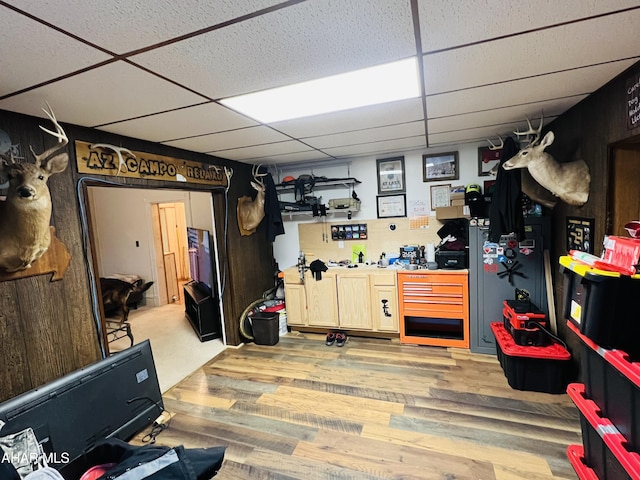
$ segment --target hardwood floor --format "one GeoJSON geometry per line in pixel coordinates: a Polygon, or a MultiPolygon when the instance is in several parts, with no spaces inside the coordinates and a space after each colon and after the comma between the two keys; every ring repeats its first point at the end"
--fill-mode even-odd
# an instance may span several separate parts
{"type": "Polygon", "coordinates": [[[159,444],[197,447],[227,445],[224,464],[215,479],[342,479],[346,480],[405,479],[544,480],[577,478],[565,455],[567,445],[581,442],[578,411],[566,394],[555,395],[511,389],[495,357],[470,353],[466,350],[407,345],[395,341],[351,337],[343,348],[324,345],[324,335],[293,333],[281,338],[276,346],[245,345],[239,348],[229,347],[212,361],[164,394],[166,409],[174,414],[169,427],[156,439],[159,444]]]}

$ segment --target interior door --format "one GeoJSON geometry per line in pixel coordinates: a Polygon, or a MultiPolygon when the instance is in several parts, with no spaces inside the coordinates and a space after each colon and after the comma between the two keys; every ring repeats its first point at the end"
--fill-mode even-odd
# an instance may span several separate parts
{"type": "Polygon", "coordinates": [[[613,150],[611,158],[610,180],[611,184],[609,191],[611,192],[610,203],[610,228],[608,233],[619,236],[628,237],[628,233],[624,228],[625,224],[632,220],[640,220],[640,200],[638,179],[640,178],[640,149],[631,146],[618,147],[613,150]]]}

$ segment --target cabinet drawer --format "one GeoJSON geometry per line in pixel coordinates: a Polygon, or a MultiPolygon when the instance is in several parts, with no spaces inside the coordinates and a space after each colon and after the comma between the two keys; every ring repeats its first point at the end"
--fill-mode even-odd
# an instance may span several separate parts
{"type": "Polygon", "coordinates": [[[403,298],[412,297],[418,298],[421,297],[429,297],[441,295],[444,296],[462,296],[465,287],[460,283],[428,282],[422,282],[404,281],[401,286],[401,294],[403,298]]]}
{"type": "Polygon", "coordinates": [[[392,271],[383,271],[381,272],[371,273],[370,276],[372,285],[379,286],[391,286],[396,285],[396,272],[392,271]]]}
{"type": "Polygon", "coordinates": [[[403,302],[404,310],[405,314],[419,315],[427,315],[435,313],[442,314],[442,313],[461,314],[467,314],[467,306],[463,298],[451,299],[445,299],[438,297],[437,298],[416,300],[414,301],[405,299],[403,302]]]}
{"type": "Polygon", "coordinates": [[[301,284],[303,283],[300,278],[300,274],[297,269],[288,269],[284,271],[284,280],[285,284],[301,284]]]}

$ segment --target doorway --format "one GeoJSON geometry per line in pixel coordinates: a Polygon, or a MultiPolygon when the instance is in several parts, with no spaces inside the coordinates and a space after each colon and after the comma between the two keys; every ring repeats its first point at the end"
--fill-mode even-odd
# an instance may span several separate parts
{"type": "Polygon", "coordinates": [[[630,221],[640,219],[640,196],[638,192],[639,187],[637,179],[640,178],[640,143],[629,143],[613,147],[611,152],[610,175],[610,189],[609,214],[607,230],[611,235],[629,237],[624,225],[630,221]]]}
{"type": "MultiPolygon", "coordinates": [[[[222,338],[201,343],[185,316],[180,284],[189,274],[186,240],[187,226],[196,226],[214,231],[212,196],[211,192],[100,186],[87,186],[87,199],[92,236],[91,242],[95,260],[95,279],[116,274],[134,275],[155,283],[145,294],[143,305],[130,311],[129,320],[135,343],[150,339],[161,388],[163,392],[207,362],[225,348],[222,338]],[[166,270],[172,270],[171,275],[174,293],[168,294],[166,270]],[[177,296],[175,302],[168,301],[173,295],[177,296]]],[[[108,353],[126,348],[131,344],[128,337],[107,344],[108,353]]],[[[217,270],[217,262],[212,266],[217,270]]]]}

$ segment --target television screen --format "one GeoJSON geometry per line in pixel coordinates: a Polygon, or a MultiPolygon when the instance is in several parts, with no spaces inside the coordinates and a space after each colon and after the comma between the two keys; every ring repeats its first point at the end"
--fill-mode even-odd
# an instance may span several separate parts
{"type": "Polygon", "coordinates": [[[190,263],[191,278],[199,283],[201,287],[206,289],[208,294],[212,294],[215,291],[214,286],[215,279],[213,274],[212,253],[212,239],[209,231],[192,227],[187,227],[187,241],[190,263]]]}
{"type": "Polygon", "coordinates": [[[5,436],[31,427],[43,449],[49,465],[61,471],[65,477],[65,470],[73,469],[72,462],[94,446],[99,439],[116,438],[127,440],[158,418],[164,408],[149,340],[145,341],[39,387],[0,404],[0,422],[6,423],[0,431],[0,436],[5,436]]]}

